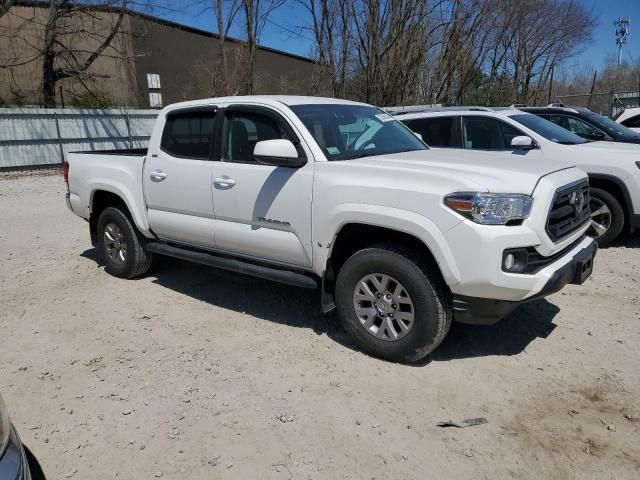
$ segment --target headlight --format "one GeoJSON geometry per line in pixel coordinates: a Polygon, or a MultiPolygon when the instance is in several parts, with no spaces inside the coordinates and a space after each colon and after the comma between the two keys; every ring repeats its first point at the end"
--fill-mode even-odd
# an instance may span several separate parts
{"type": "Polygon", "coordinates": [[[450,208],[465,217],[479,224],[494,225],[505,225],[511,222],[524,220],[529,216],[532,206],[533,200],[529,195],[515,194],[466,193],[455,193],[445,196],[445,204],[450,208]]]}
{"type": "Polygon", "coordinates": [[[3,452],[8,443],[11,426],[7,412],[1,396],[0,397],[0,456],[3,452]]]}

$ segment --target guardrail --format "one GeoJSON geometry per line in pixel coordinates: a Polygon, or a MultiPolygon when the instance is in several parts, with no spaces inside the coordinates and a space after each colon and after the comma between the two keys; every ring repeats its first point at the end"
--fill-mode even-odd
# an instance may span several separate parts
{"type": "Polygon", "coordinates": [[[63,163],[66,152],[99,149],[146,148],[158,113],[156,110],[137,110],[115,109],[96,110],[90,109],[34,109],[0,108],[0,170],[8,170],[57,165],[63,163]]]}

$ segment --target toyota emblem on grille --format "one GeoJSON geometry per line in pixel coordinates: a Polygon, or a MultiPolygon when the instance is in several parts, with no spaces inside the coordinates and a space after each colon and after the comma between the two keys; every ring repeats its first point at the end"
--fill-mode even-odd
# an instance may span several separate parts
{"type": "Polygon", "coordinates": [[[570,203],[573,207],[576,215],[580,215],[585,205],[584,206],[585,201],[584,194],[581,190],[577,192],[573,192],[570,199],[570,203]]]}

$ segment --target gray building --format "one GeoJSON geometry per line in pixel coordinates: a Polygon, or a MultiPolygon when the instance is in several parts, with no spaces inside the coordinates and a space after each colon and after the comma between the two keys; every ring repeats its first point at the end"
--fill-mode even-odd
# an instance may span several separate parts
{"type": "MultiPolygon", "coordinates": [[[[120,30],[109,47],[82,76],[58,80],[55,103],[67,106],[129,106],[139,108],[157,108],[170,103],[227,93],[220,91],[219,55],[221,43],[218,35],[128,10],[123,19],[120,30]]],[[[0,68],[0,105],[42,105],[42,59],[38,57],[38,47],[43,44],[49,9],[46,3],[32,2],[18,2],[0,20],[0,65],[14,65],[0,68]]],[[[259,46],[256,56],[253,94],[308,94],[314,78],[316,63],[310,59],[259,46]]],[[[117,16],[117,11],[101,9],[90,14],[80,13],[65,20],[70,24],[69,31],[90,33],[78,33],[64,40],[79,45],[78,51],[92,52],[109,32],[117,16]]],[[[247,60],[247,47],[244,42],[228,38],[224,45],[228,68],[227,92],[241,94],[246,93],[243,81],[247,60]]]]}

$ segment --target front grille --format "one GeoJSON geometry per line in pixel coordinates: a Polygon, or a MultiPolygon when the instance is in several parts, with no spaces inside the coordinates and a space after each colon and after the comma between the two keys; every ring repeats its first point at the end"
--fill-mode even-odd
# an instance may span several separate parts
{"type": "Polygon", "coordinates": [[[589,220],[591,212],[589,206],[591,198],[589,192],[589,185],[587,179],[561,188],[556,191],[547,222],[547,226],[546,231],[552,241],[556,242],[564,238],[584,225],[589,220]],[[582,195],[583,201],[579,202],[582,195]],[[582,208],[579,207],[582,202],[582,208]]]}

